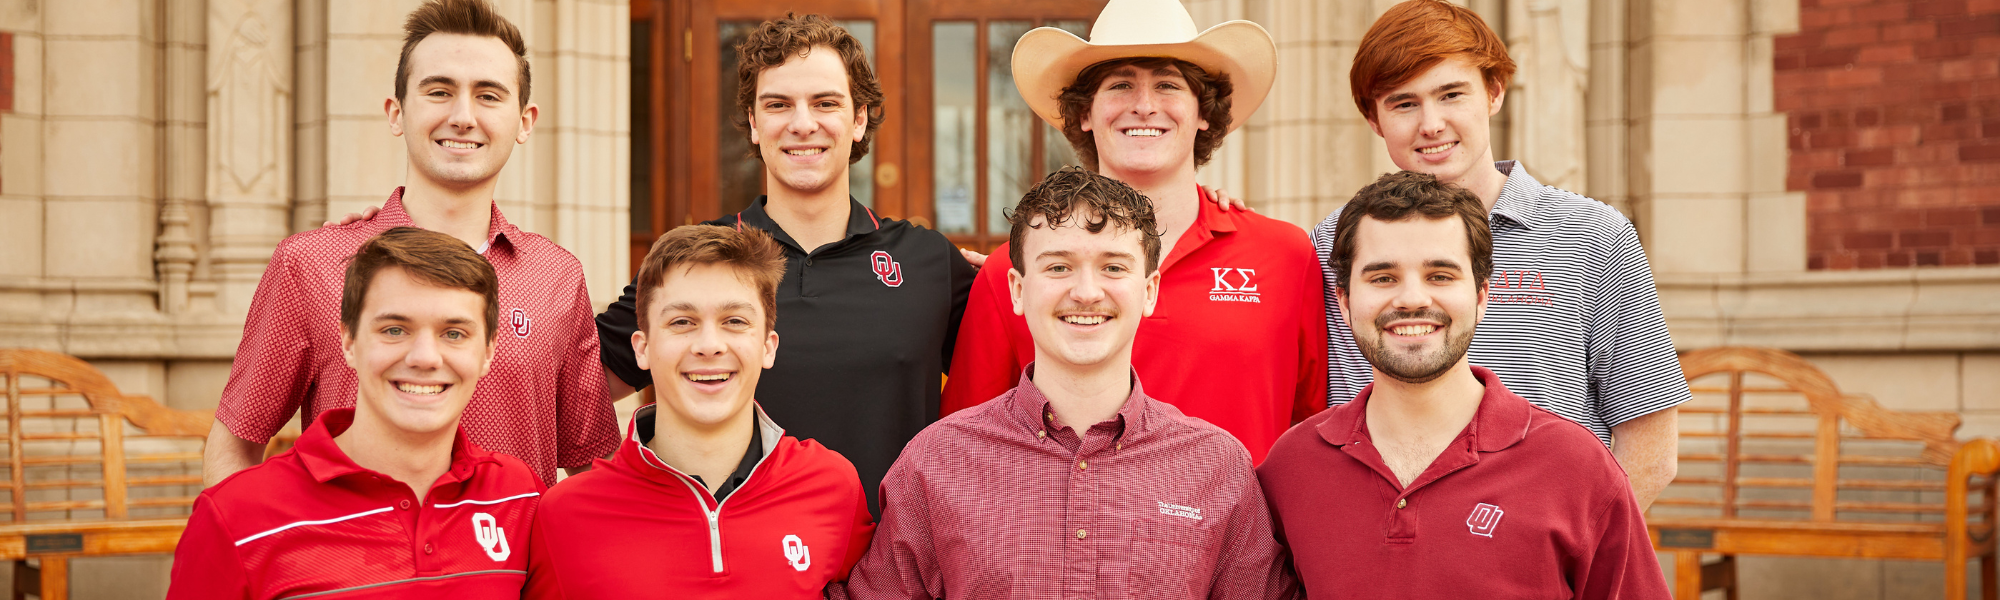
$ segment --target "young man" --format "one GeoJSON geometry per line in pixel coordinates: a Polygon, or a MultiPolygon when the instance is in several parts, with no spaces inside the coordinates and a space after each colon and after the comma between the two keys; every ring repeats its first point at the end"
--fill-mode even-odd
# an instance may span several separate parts
{"type": "Polygon", "coordinates": [[[1486,210],[1470,192],[1427,175],[1405,171],[1385,176],[1356,194],[1336,232],[1329,268],[1338,273],[1336,299],[1375,378],[1356,398],[1299,424],[1282,437],[1257,472],[1308,596],[1315,598],[1667,598],[1667,589],[1634,497],[1618,464],[1589,431],[1510,392],[1493,372],[1467,362],[1466,351],[1489,304],[1488,283],[1494,260],[1486,210]]]}
{"type": "Polygon", "coordinates": [[[529,70],[522,35],[483,0],[430,0],[410,14],[392,97],[384,101],[390,134],[404,138],[409,159],[408,178],[372,219],[293,235],[277,247],[252,302],[243,337],[205,449],[204,478],[209,485],[257,462],[266,441],[300,411],[308,428],[329,410],[352,406],[358,379],[341,360],[336,318],[345,259],[366,240],[393,227],[413,226],[447,234],[478,250],[500,275],[499,305],[506,331],[498,335],[493,372],[465,412],[466,434],[481,446],[521,458],[547,483],[553,483],[556,467],[581,467],[617,445],[616,418],[607,397],[590,326],[592,310],[579,261],[550,240],[511,226],[491,199],[497,177],[515,145],[527,142],[539,109],[529,101],[529,70]]]}
{"type": "Polygon", "coordinates": [[[819,598],[827,583],[842,580],[868,543],[873,527],[856,469],[838,454],[814,442],[789,437],[753,400],[762,374],[778,356],[777,289],[785,270],[785,257],[776,243],[760,230],[698,225],[677,228],[658,239],[639,269],[638,330],[628,341],[640,368],[649,371],[659,400],[635,411],[629,433],[616,455],[591,471],[566,480],[547,496],[533,535],[535,549],[526,597],[538,599],[638,598],[671,595],[723,598],[819,598]]]}
{"type": "MultiPolygon", "coordinates": [[[[1275,49],[1268,34],[1254,22],[1231,21],[1197,34],[1186,10],[1175,0],[1112,0],[1092,27],[1093,44],[1054,27],[1032,30],[1017,43],[1013,60],[1017,89],[1044,120],[1063,131],[1085,166],[1140,190],[1158,210],[1164,248],[1158,309],[1140,326],[1132,357],[1138,372],[1160,399],[1231,433],[1248,447],[1254,463],[1289,425],[1324,408],[1325,331],[1322,289],[1306,235],[1296,226],[1245,211],[1228,211],[1205,200],[1193,177],[1229,131],[1247,121],[1268,92],[1275,69],[1275,49]]],[[[1010,311],[1006,273],[1014,266],[1004,245],[982,270],[967,309],[944,398],[945,415],[990,400],[1012,387],[1035,352],[1028,321],[1010,311]]]]}
{"type": "Polygon", "coordinates": [[[1036,357],[1012,389],[991,401],[948,416],[913,439],[883,483],[884,516],[875,538],[844,588],[835,588],[832,598],[983,599],[1100,597],[1133,598],[1278,598],[1296,595],[1296,581],[1281,561],[1265,500],[1250,470],[1250,455],[1226,432],[1147,395],[1132,365],[1133,337],[1159,298],[1161,246],[1153,203],[1117,180],[1072,167],[1055,172],[1030,191],[1010,216],[1010,311],[1027,319],[1036,357]]]}
{"type": "MultiPolygon", "coordinates": [[[[1609,447],[1627,472],[1644,508],[1676,474],[1677,405],[1691,399],[1668,333],[1642,247],[1631,223],[1613,208],[1573,193],[1538,183],[1518,162],[1494,162],[1488,119],[1500,111],[1514,66],[1500,38],[1472,11],[1440,0],[1410,0],[1389,8],[1364,36],[1350,74],[1353,98],[1398,167],[1471,190],[1490,214],[1496,273],[1490,312],[1470,351],[1473,363],[1493,369],[1520,396],[1584,425],[1609,447]]],[[[1332,298],[1338,277],[1329,267],[1322,267],[1326,280],[1330,403],[1345,402],[1371,381],[1371,368],[1356,350],[1355,339],[1332,298]]],[[[1321,265],[1326,264],[1342,211],[1336,210],[1313,231],[1321,265]]]]}
{"type": "Polygon", "coordinates": [[[516,457],[483,450],[460,426],[460,417],[495,360],[499,284],[493,267],[461,241],[443,233],[399,226],[363,243],[346,268],[337,319],[344,365],[358,376],[349,407],[327,409],[306,431],[293,449],[233,475],[200,494],[175,554],[169,599],[380,598],[518,598],[528,565],[529,532],[544,483],[516,457]]]}
{"type": "MultiPolygon", "coordinates": [[[[764,22],[738,46],[737,109],[744,129],[764,166],[766,196],[755,199],[746,210],[708,224],[765,230],[782,245],[787,264],[777,300],[786,342],[757,395],[766,411],[802,439],[813,439],[853,461],[872,500],[883,475],[911,437],[937,418],[940,377],[948,363],[974,274],[973,267],[942,234],[899,220],[882,218],[849,196],[849,166],[864,157],[883,116],[883,97],[860,43],[845,30],[817,14],[764,22]]],[[[626,344],[636,330],[634,287],[630,286],[597,320],[614,397],[651,383],[626,344]]]]}

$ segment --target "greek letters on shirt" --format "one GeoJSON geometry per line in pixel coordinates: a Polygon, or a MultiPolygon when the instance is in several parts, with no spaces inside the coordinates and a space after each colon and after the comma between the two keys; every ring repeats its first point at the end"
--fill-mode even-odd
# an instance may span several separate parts
{"type": "Polygon", "coordinates": [[[1213,285],[1209,293],[1209,300],[1216,301],[1253,303],[1261,303],[1261,297],[1255,279],[1256,269],[1221,267],[1210,267],[1213,285]]]}

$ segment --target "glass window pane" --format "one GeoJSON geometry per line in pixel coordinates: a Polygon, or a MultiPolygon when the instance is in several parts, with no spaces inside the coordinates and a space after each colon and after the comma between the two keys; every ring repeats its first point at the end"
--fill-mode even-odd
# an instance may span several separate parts
{"type": "Polygon", "coordinates": [[[1032,164],[1032,136],[1039,121],[1015,88],[1011,72],[1011,57],[1014,43],[1032,28],[1030,21],[993,21],[988,23],[987,74],[987,202],[986,233],[995,234],[1007,231],[1005,210],[1013,207],[1038,179],[1037,169],[1032,164]]]}
{"type": "MultiPolygon", "coordinates": [[[[849,177],[850,195],[863,205],[873,208],[874,204],[874,180],[875,150],[879,148],[880,142],[879,138],[870,143],[870,154],[851,165],[849,177]]],[[[867,55],[871,68],[876,67],[875,22],[866,20],[841,20],[835,22],[845,29],[861,43],[867,55]]]]}
{"type": "Polygon", "coordinates": [[[977,103],[976,24],[968,22],[937,22],[933,24],[934,154],[935,205],[938,229],[947,234],[973,233],[974,192],[976,177],[975,131],[977,103]]]}
{"type": "MultiPolygon", "coordinates": [[[[1041,125],[1044,144],[1042,174],[1052,172],[1064,166],[1081,164],[1067,140],[1059,130],[1045,123],[1041,125]]],[[[1088,22],[1079,20],[1047,22],[1047,26],[1059,28],[1087,39],[1088,22]]]]}
{"type": "Polygon", "coordinates": [[[716,90],[717,148],[719,204],[724,215],[740,212],[762,193],[763,165],[752,149],[747,133],[737,128],[735,121],[744,116],[737,114],[736,103],[738,58],[735,49],[759,23],[746,20],[719,23],[718,76],[716,90]]]}
{"type": "Polygon", "coordinates": [[[650,175],[652,170],[651,106],[651,64],[650,37],[652,20],[635,20],[631,22],[630,83],[631,120],[630,149],[630,232],[637,234],[651,234],[652,200],[650,175]]]}

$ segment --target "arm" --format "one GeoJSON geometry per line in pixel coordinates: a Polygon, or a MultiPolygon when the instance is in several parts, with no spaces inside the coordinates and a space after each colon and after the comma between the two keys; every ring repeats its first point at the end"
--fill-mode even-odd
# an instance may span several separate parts
{"type": "MultiPolygon", "coordinates": [[[[950,272],[951,308],[944,341],[942,363],[948,371],[951,366],[959,332],[979,270],[963,255],[970,251],[960,250],[947,258],[950,272]]],[[[985,256],[979,255],[981,265],[985,260],[985,256]]]]}
{"type": "MultiPolygon", "coordinates": [[[[836,600],[865,600],[888,599],[928,600],[944,597],[942,577],[930,531],[927,507],[906,461],[910,455],[906,453],[891,469],[880,488],[883,517],[874,530],[872,540],[853,567],[846,582],[827,586],[827,597],[836,600]]],[[[859,518],[865,518],[866,512],[863,506],[859,518]]]]}
{"type": "Polygon", "coordinates": [[[212,487],[235,473],[261,462],[264,445],[253,441],[243,439],[230,432],[226,426],[218,420],[212,425],[203,449],[203,488],[212,487]]]}
{"type": "Polygon", "coordinates": [[[522,591],[522,598],[536,600],[561,600],[567,596],[561,586],[559,571],[555,563],[558,556],[549,549],[543,519],[537,518],[530,529],[530,555],[527,582],[522,591]]]}
{"type": "Polygon", "coordinates": [[[1618,481],[1607,477],[1604,487],[1602,506],[1592,520],[1579,526],[1599,528],[1590,555],[1571,557],[1568,578],[1573,588],[1573,597],[1580,600],[1644,598],[1669,598],[1669,592],[1640,509],[1630,496],[1617,489],[1618,481]]]}
{"type": "Polygon", "coordinates": [[[1298,316],[1298,372],[1290,423],[1296,424],[1328,407],[1328,374],[1328,333],[1326,325],[1326,311],[1323,279],[1317,273],[1317,269],[1308,268],[1313,272],[1303,276],[1307,279],[1298,316]]]}
{"type": "Polygon", "coordinates": [[[637,367],[631,340],[632,334],[638,331],[635,308],[636,304],[636,278],[624,288],[618,299],[606,307],[605,312],[597,315],[595,321],[597,328],[598,344],[601,362],[610,396],[614,400],[622,398],[638,390],[642,390],[651,384],[650,373],[637,367]]]}
{"type": "Polygon", "coordinates": [[[983,403],[1013,388],[1024,366],[1018,362],[1008,330],[1009,321],[1015,317],[1006,283],[1006,272],[1012,265],[997,253],[989,259],[990,268],[982,268],[972,288],[959,326],[948,379],[943,391],[939,417],[983,403]]]}
{"type": "Polygon", "coordinates": [[[864,554],[869,550],[876,526],[868,507],[868,500],[856,475],[853,487],[854,518],[851,522],[842,564],[837,574],[837,581],[845,581],[864,554]]]}
{"type": "Polygon", "coordinates": [[[1677,473],[1678,427],[1677,408],[1668,408],[1657,412],[1629,420],[1613,427],[1613,454],[1628,476],[1633,494],[1642,513],[1647,510],[1662,490],[1670,483],[1677,473]]]}
{"type": "Polygon", "coordinates": [[[1290,564],[1289,555],[1280,543],[1272,513],[1256,477],[1245,464],[1240,478],[1246,489],[1230,514],[1219,561],[1208,598],[1215,599],[1265,600],[1303,598],[1303,592],[1290,564]]]}
{"type": "Polygon", "coordinates": [[[198,499],[174,553],[169,590],[166,597],[171,600],[247,599],[251,597],[247,573],[232,538],[223,528],[222,519],[217,513],[211,500],[205,495],[198,499]]]}
{"type": "MultiPolygon", "coordinates": [[[[611,454],[619,442],[617,419],[606,389],[606,378],[599,353],[599,338],[586,328],[578,327],[559,368],[556,390],[557,466],[568,468],[587,467],[593,459],[611,454]]],[[[564,317],[580,324],[590,322],[592,314],[589,297],[582,278],[577,277],[572,305],[564,317]]]]}

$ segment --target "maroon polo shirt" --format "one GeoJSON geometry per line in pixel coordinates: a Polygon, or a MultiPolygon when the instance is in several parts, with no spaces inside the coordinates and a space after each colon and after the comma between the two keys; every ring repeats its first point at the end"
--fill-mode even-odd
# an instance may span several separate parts
{"type": "Polygon", "coordinates": [[[1624,471],[1591,432],[1510,392],[1491,371],[1475,366],[1472,370],[1486,389],[1474,419],[1407,488],[1401,486],[1371,441],[1365,417],[1373,386],[1365,387],[1353,402],[1332,408],[1297,425],[1280,438],[1257,472],[1309,598],[1668,598],[1668,590],[1624,471]]]}

